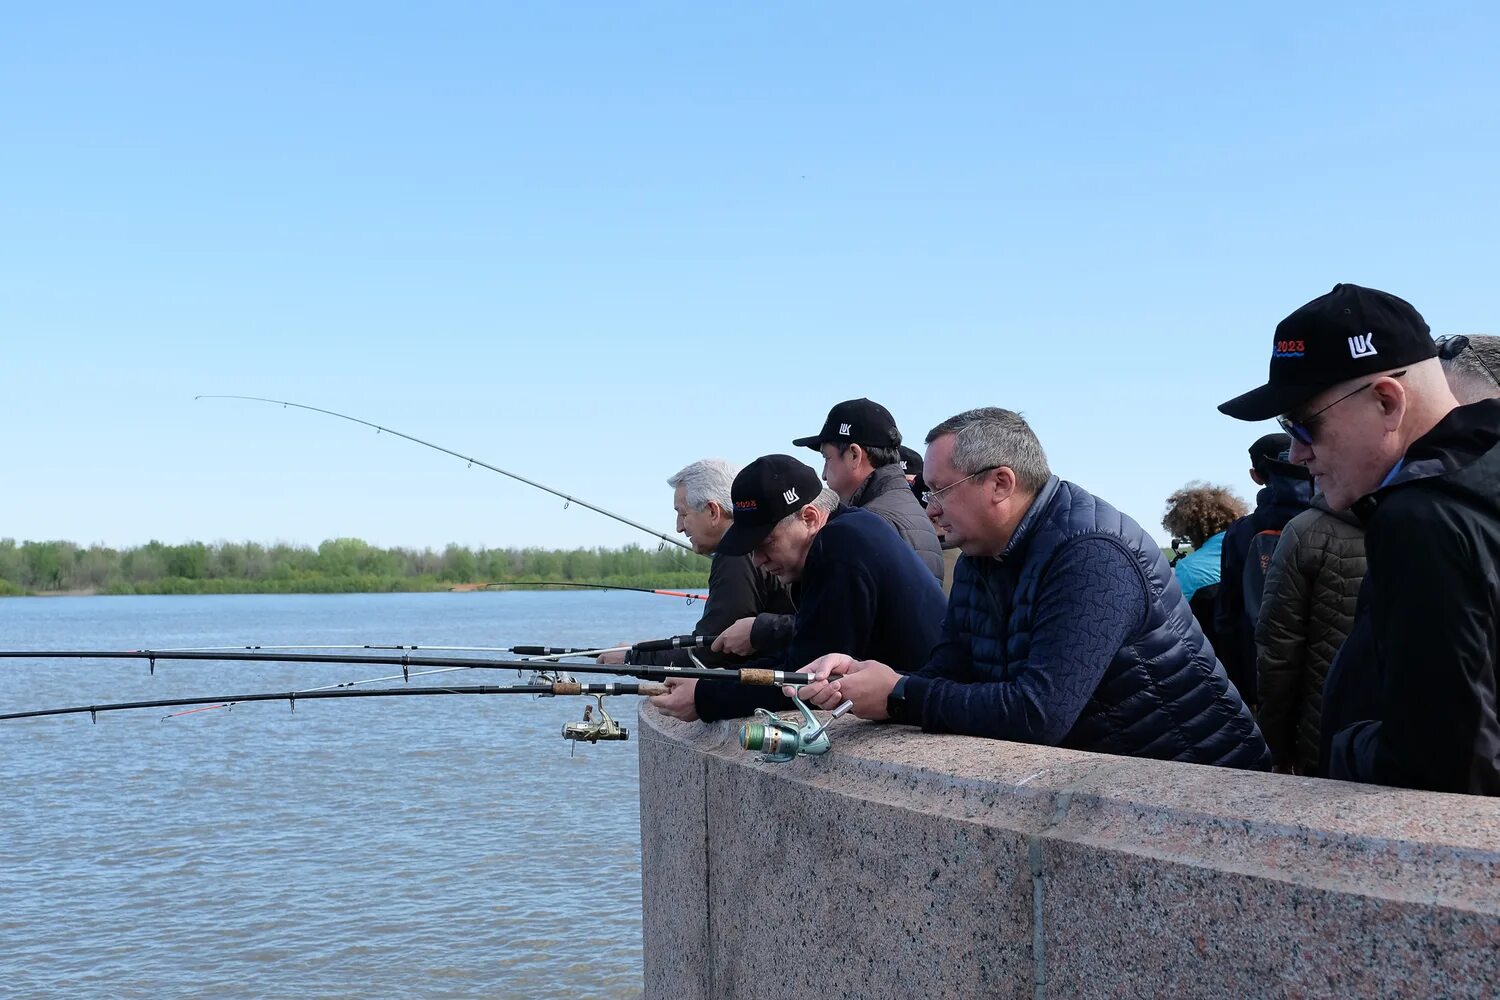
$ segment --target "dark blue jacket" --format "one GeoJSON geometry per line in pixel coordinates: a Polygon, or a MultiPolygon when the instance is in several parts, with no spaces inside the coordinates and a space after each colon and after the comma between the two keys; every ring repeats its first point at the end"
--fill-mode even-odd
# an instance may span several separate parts
{"type": "Polygon", "coordinates": [[[898,683],[898,705],[904,705],[905,719],[933,732],[950,732],[1117,754],[1257,769],[1269,768],[1269,751],[1249,713],[1215,657],[1156,542],[1132,520],[1078,486],[1053,478],[1039,493],[1002,554],[994,558],[962,558],[958,563],[941,645],[924,669],[898,683]]]}
{"type": "MultiPolygon", "coordinates": [[[[840,505],[813,540],[793,596],[797,606],[795,630],[789,647],[775,655],[743,666],[795,671],[827,653],[846,653],[858,659],[876,659],[900,671],[913,671],[926,662],[937,642],[945,610],[945,594],[919,556],[883,519],[867,511],[840,505]]],[[[792,704],[779,690],[717,681],[700,681],[695,690],[695,708],[704,722],[749,715],[757,706],[780,710],[792,704]]]]}

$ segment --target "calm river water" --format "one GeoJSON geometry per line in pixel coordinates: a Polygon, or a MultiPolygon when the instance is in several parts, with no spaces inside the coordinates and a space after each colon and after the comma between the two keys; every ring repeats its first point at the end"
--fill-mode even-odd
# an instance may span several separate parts
{"type": "MultiPolygon", "coordinates": [[[[614,714],[633,730],[630,743],[572,747],[558,736],[563,722],[581,716],[583,700],[505,697],[342,700],[251,704],[163,721],[160,710],[0,723],[6,790],[0,816],[0,995],[13,996],[206,997],[631,997],[642,990],[635,699],[619,699],[614,714]]],[[[699,610],[675,599],[625,592],[0,599],[0,645],[10,648],[138,648],[257,643],[600,644],[690,631],[699,610]]],[[[113,701],[294,689],[391,672],[332,665],[158,663],[155,676],[134,661],[2,661],[0,711],[113,701]]],[[[440,674],[438,683],[510,683],[515,673],[440,674]]]]}

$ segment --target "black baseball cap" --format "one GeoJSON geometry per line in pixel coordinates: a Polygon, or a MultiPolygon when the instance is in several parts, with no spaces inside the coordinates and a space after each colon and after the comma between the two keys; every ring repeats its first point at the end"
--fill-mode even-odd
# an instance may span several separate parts
{"type": "Polygon", "coordinates": [[[739,472],[732,484],[733,522],[716,546],[716,553],[733,556],[747,555],[765,538],[784,517],[799,510],[818,497],[823,487],[821,478],[813,469],[792,457],[781,455],[771,455],[756,459],[739,472]]]}
{"type": "Polygon", "coordinates": [[[1285,433],[1275,432],[1264,435],[1251,444],[1248,451],[1252,461],[1252,467],[1262,475],[1280,475],[1303,480],[1311,479],[1310,474],[1305,466],[1291,463],[1289,457],[1291,437],[1285,433]]]}
{"type": "Polygon", "coordinates": [[[1282,320],[1275,330],[1267,384],[1219,405],[1220,412],[1237,419],[1257,421],[1288,413],[1328,387],[1363,375],[1394,369],[1437,357],[1427,322],[1408,302],[1389,293],[1352,284],[1338,284],[1328,293],[1310,301],[1282,320]]]}
{"type": "Polygon", "coordinates": [[[927,507],[922,497],[928,492],[928,487],[922,475],[923,463],[923,456],[913,448],[903,445],[899,449],[903,473],[910,478],[909,486],[923,508],[927,507]]]}
{"type": "Polygon", "coordinates": [[[899,449],[901,469],[904,475],[921,478],[923,467],[923,457],[921,453],[908,446],[902,445],[899,449]]]}
{"type": "Polygon", "coordinates": [[[868,447],[898,447],[901,443],[901,435],[890,412],[883,406],[865,397],[838,403],[831,409],[820,433],[814,436],[795,439],[792,445],[817,450],[825,443],[846,444],[855,443],[868,447]]]}

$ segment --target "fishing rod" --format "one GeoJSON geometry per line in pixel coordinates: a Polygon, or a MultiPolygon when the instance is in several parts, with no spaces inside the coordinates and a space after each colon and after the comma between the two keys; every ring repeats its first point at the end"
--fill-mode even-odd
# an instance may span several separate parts
{"type": "Polygon", "coordinates": [[[630,650],[629,645],[597,648],[540,646],[536,645],[507,647],[400,644],[245,644],[160,648],[157,652],[241,650],[249,651],[266,650],[372,650],[494,652],[512,653],[529,657],[548,659],[569,656],[597,656],[603,653],[630,650]]]}
{"type": "MultiPolygon", "coordinates": [[[[413,667],[461,667],[525,671],[537,669],[537,660],[495,660],[479,658],[427,657],[404,654],[397,656],[361,656],[312,653],[138,650],[122,651],[98,650],[0,650],[0,659],[112,659],[149,660],[153,673],[156,660],[194,661],[363,664],[401,666],[405,678],[413,667]]],[[[684,679],[722,680],[751,685],[808,685],[814,680],[810,675],[763,668],[712,668],[700,666],[567,664],[568,670],[575,673],[630,676],[643,680],[684,679]]],[[[634,645],[637,650],[671,649],[702,645],[709,636],[678,636],[634,645]]]]}
{"type": "Polygon", "coordinates": [[[225,696],[179,698],[64,707],[0,714],[0,721],[63,715],[89,713],[96,723],[98,713],[149,708],[178,707],[223,702],[289,701],[294,712],[298,700],[449,695],[501,695],[514,694],[543,696],[582,695],[600,698],[608,696],[631,695],[649,696],[665,693],[665,686],[648,683],[587,683],[559,681],[547,684],[492,685],[344,690],[295,691],[277,693],[254,693],[225,696]]]}
{"type": "MultiPolygon", "coordinates": [[[[420,671],[409,671],[405,674],[395,674],[340,682],[299,690],[299,696],[310,692],[349,688],[361,685],[396,680],[403,680],[409,682],[411,678],[471,669],[475,667],[446,667],[420,671]]],[[[568,682],[573,680],[570,674],[544,671],[537,669],[528,682],[534,684],[568,682]]],[[[163,720],[224,708],[231,709],[238,703],[232,702],[225,702],[168,714],[163,720]]]]}
{"type": "MultiPolygon", "coordinates": [[[[574,589],[595,589],[609,591],[628,591],[683,598],[690,602],[696,600],[707,601],[708,595],[673,590],[611,585],[568,582],[531,581],[512,581],[504,582],[484,583],[480,589],[511,587],[556,587],[574,589]]],[[[449,588],[454,591],[460,588],[449,588]]]]}
{"type": "MultiPolygon", "coordinates": [[[[328,645],[312,646],[278,645],[191,647],[177,648],[171,651],[319,649],[409,649],[528,652],[535,650],[548,651],[529,658],[528,662],[556,661],[568,656],[580,655],[597,656],[604,653],[625,651],[641,647],[647,650],[684,648],[711,643],[716,636],[688,636],[671,637],[663,640],[648,640],[637,647],[621,646],[598,649],[567,648],[534,646],[516,647],[421,646],[413,645],[328,645]]],[[[397,674],[373,678],[343,682],[306,689],[311,692],[397,679],[397,674]]],[[[407,671],[400,677],[408,682],[412,676],[422,676],[476,668],[472,664],[460,667],[447,667],[415,672],[407,671]]],[[[191,709],[167,715],[166,719],[223,708],[233,708],[234,702],[191,709]]],[[[570,675],[553,673],[538,669],[532,673],[532,682],[562,679],[572,680],[570,675]]]]}
{"type": "Polygon", "coordinates": [[[565,500],[565,505],[574,503],[642,531],[668,543],[693,551],[690,545],[623,516],[520,475],[423,439],[346,414],[305,404],[263,397],[243,395],[201,394],[194,399],[232,399],[261,402],[302,409],[331,416],[375,429],[379,433],[384,432],[466,461],[471,466],[476,465],[544,491],[565,500]]]}

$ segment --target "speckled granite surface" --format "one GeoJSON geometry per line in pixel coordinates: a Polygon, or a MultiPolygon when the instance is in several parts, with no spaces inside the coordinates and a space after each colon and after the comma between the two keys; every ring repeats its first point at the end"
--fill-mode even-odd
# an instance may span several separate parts
{"type": "Polygon", "coordinates": [[[680,723],[643,706],[640,722],[646,993],[648,998],[793,997],[1205,997],[1500,996],[1500,800],[1412,792],[925,734],[847,719],[835,723],[833,753],[782,765],[759,764],[738,748],[735,724],[680,723]]]}

